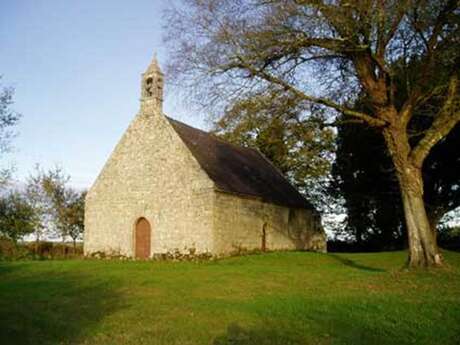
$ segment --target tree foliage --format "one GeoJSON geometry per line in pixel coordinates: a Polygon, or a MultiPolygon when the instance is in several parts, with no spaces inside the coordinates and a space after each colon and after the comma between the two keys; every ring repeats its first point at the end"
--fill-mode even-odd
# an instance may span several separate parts
{"type": "MultiPolygon", "coordinates": [[[[324,196],[317,188],[329,173],[333,157],[332,153],[334,149],[334,132],[329,128],[320,127],[320,121],[314,121],[305,114],[310,113],[312,109],[305,109],[305,104],[298,103],[287,95],[275,93],[267,93],[242,100],[229,107],[222,117],[215,123],[214,132],[231,143],[258,149],[263,154],[311,201],[319,208],[323,210],[324,196]]],[[[323,115],[319,112],[315,116],[320,117],[323,115]]]]}
{"type": "Polygon", "coordinates": [[[29,176],[27,179],[24,191],[25,198],[34,210],[33,227],[34,225],[34,235],[37,243],[45,237],[49,237],[50,233],[49,229],[51,222],[51,218],[50,214],[51,208],[51,202],[43,187],[43,177],[45,173],[40,167],[39,165],[36,165],[33,172],[29,176]]]}
{"type": "Polygon", "coordinates": [[[399,248],[404,245],[405,230],[402,226],[401,221],[404,217],[398,183],[392,164],[391,159],[386,153],[382,136],[372,128],[364,129],[354,124],[346,124],[338,128],[336,159],[332,170],[335,192],[340,194],[344,199],[344,205],[347,215],[345,222],[345,227],[342,231],[356,242],[358,248],[365,248],[369,250],[399,248]]]}
{"type": "Polygon", "coordinates": [[[78,191],[68,185],[70,178],[59,166],[45,171],[37,166],[33,174],[29,177],[26,189],[26,196],[29,202],[34,208],[36,212],[36,216],[34,222],[35,227],[34,231],[37,241],[44,236],[49,237],[54,235],[60,237],[63,241],[70,236],[74,243],[82,236],[84,229],[84,206],[86,191],[78,191]]]}
{"type": "Polygon", "coordinates": [[[0,234],[16,242],[24,236],[34,232],[34,209],[30,206],[25,198],[19,192],[12,192],[0,198],[0,234]]]}
{"type": "Polygon", "coordinates": [[[68,201],[66,214],[64,218],[65,219],[68,235],[73,241],[74,247],[75,248],[76,241],[82,237],[84,230],[84,219],[85,205],[86,191],[81,192],[74,192],[72,196],[68,201]]]}
{"type": "MultiPolygon", "coordinates": [[[[17,125],[20,118],[20,115],[12,109],[13,100],[14,92],[13,88],[9,87],[3,87],[1,81],[1,75],[0,78],[0,154],[3,154],[9,151],[11,147],[11,140],[14,135],[12,128],[17,125]]],[[[0,171],[0,187],[3,187],[7,183],[11,176],[11,168],[2,168],[0,171]]]]}

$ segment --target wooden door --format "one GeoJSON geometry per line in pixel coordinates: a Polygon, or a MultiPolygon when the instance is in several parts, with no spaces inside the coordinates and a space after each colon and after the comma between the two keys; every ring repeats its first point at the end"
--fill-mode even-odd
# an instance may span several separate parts
{"type": "Polygon", "coordinates": [[[151,228],[149,222],[145,218],[141,218],[136,222],[135,235],[135,257],[139,259],[146,259],[150,258],[151,250],[151,228]]]}

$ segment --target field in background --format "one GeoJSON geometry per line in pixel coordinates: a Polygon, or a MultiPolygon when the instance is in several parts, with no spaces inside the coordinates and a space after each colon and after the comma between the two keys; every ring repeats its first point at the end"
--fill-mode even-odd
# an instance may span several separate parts
{"type": "Polygon", "coordinates": [[[406,272],[401,270],[407,254],[403,252],[382,253],[360,254],[274,253],[230,258],[217,261],[193,263],[75,260],[0,262],[0,344],[169,344],[178,345],[207,344],[222,345],[272,344],[287,345],[314,344],[460,344],[460,253],[445,252],[449,267],[429,272],[406,272]]]}

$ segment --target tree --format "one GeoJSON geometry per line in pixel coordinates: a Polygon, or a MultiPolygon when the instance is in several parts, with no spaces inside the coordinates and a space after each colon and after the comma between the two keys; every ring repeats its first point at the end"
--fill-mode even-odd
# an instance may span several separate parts
{"type": "MultiPolygon", "coordinates": [[[[10,149],[11,140],[14,134],[11,129],[13,127],[17,124],[21,116],[11,108],[13,101],[14,90],[9,87],[2,87],[1,82],[1,75],[0,77],[0,154],[7,153],[10,149]]],[[[4,168],[0,170],[0,187],[3,187],[9,180],[11,176],[11,168],[4,168]]]]}
{"type": "Polygon", "coordinates": [[[171,10],[168,15],[171,25],[167,39],[172,48],[172,62],[169,69],[179,78],[184,86],[198,86],[209,96],[200,98],[210,104],[219,104],[219,98],[232,102],[249,90],[271,89],[289,93],[301,100],[329,109],[334,117],[342,113],[347,120],[373,128],[382,134],[398,180],[404,212],[409,244],[409,267],[441,265],[442,260],[426,214],[422,173],[422,167],[431,149],[448,134],[460,120],[458,89],[460,45],[459,7],[456,0],[416,1],[368,1],[326,2],[314,0],[281,0],[277,1],[249,0],[187,0],[186,6],[171,10]],[[408,126],[420,107],[435,99],[441,106],[415,144],[411,142],[408,126]],[[401,106],[395,104],[395,95],[398,91],[394,81],[394,61],[405,61],[411,65],[409,84],[401,106]],[[371,111],[365,112],[354,109],[353,104],[357,96],[365,94],[371,111]]]}
{"type": "Polygon", "coordinates": [[[60,167],[56,167],[41,174],[40,181],[44,193],[49,201],[49,207],[48,212],[53,226],[56,233],[62,239],[63,243],[68,235],[68,229],[65,222],[68,196],[69,193],[66,188],[66,185],[71,177],[64,173],[63,169],[60,167]]]}
{"type": "Polygon", "coordinates": [[[67,193],[67,200],[66,205],[63,216],[64,217],[60,220],[64,223],[63,227],[67,229],[66,232],[73,242],[73,246],[75,251],[76,245],[76,241],[82,237],[84,230],[84,209],[85,205],[86,191],[80,192],[75,191],[71,189],[67,193]]]}
{"type": "Polygon", "coordinates": [[[33,218],[34,220],[34,210],[27,202],[19,192],[13,192],[0,198],[0,234],[10,239],[16,243],[20,239],[24,236],[34,232],[33,218]]]}
{"type": "Polygon", "coordinates": [[[68,237],[72,238],[75,249],[76,241],[82,236],[84,229],[84,204],[86,195],[86,191],[78,191],[66,185],[70,178],[65,174],[61,168],[57,167],[42,175],[41,182],[44,192],[50,201],[50,215],[55,228],[63,241],[68,237]]]}
{"type": "Polygon", "coordinates": [[[29,177],[25,192],[26,198],[35,211],[34,223],[34,231],[37,243],[43,236],[58,235],[64,242],[67,237],[71,238],[75,248],[77,240],[81,238],[84,230],[84,204],[86,195],[86,191],[78,191],[68,185],[70,178],[59,166],[45,171],[40,166],[36,166],[35,171],[29,177]]]}
{"type": "Polygon", "coordinates": [[[334,178],[333,188],[331,192],[340,194],[345,200],[344,204],[347,215],[344,231],[353,238],[358,248],[369,250],[378,250],[404,247],[405,237],[405,230],[401,221],[404,217],[398,185],[390,157],[386,154],[382,136],[372,128],[362,129],[359,124],[346,124],[338,127],[336,159],[332,169],[332,174],[334,178]]]}
{"type": "MultiPolygon", "coordinates": [[[[379,132],[371,128],[364,129],[355,124],[346,124],[338,127],[338,147],[333,171],[337,187],[346,200],[348,217],[348,230],[355,234],[358,245],[365,236],[367,243],[378,238],[381,248],[390,247],[400,247],[404,238],[404,213],[401,206],[401,197],[398,190],[398,182],[391,160],[386,151],[384,139],[379,132]]],[[[460,168],[460,153],[458,149],[460,142],[460,125],[458,125],[430,151],[422,168],[425,193],[424,198],[427,215],[434,236],[436,237],[439,220],[448,212],[460,206],[460,176],[458,172],[460,168]]],[[[431,124],[431,120],[443,105],[435,101],[426,103],[416,110],[424,116],[414,116],[408,125],[411,145],[417,144],[420,139],[419,134],[424,132],[431,124]]],[[[400,71],[393,79],[399,91],[395,96],[395,103],[400,107],[407,92],[406,88],[410,81],[404,71],[410,71],[410,67],[402,70],[400,60],[393,70],[400,71]]],[[[369,110],[365,100],[358,100],[356,108],[369,110]]]]}
{"type": "MultiPolygon", "coordinates": [[[[371,130],[363,130],[355,125],[345,125],[338,128],[338,141],[337,158],[333,168],[333,174],[335,178],[335,186],[346,201],[347,217],[347,231],[352,234],[358,245],[365,243],[376,248],[386,248],[401,247],[405,239],[404,216],[399,192],[397,179],[390,159],[384,150],[384,142],[379,133],[371,130]]],[[[422,169],[425,191],[424,197],[428,219],[434,236],[436,236],[439,221],[444,215],[460,206],[460,153],[458,149],[460,145],[460,126],[457,126],[450,134],[431,151],[422,169]]]]}
{"type": "Polygon", "coordinates": [[[34,218],[33,220],[34,232],[37,248],[40,241],[44,236],[50,235],[49,226],[51,223],[51,201],[44,189],[43,184],[45,173],[40,167],[40,166],[36,164],[34,172],[30,174],[27,180],[24,194],[29,204],[34,210],[34,218]]]}

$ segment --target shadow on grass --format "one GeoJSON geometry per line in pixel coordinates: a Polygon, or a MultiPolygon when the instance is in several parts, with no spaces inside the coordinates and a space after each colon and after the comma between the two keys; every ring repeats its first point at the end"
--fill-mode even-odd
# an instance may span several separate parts
{"type": "Polygon", "coordinates": [[[328,256],[345,265],[354,268],[366,271],[373,272],[386,272],[386,270],[379,268],[372,267],[359,264],[352,260],[341,256],[336,254],[328,254],[328,256]]]}
{"type": "Polygon", "coordinates": [[[215,345],[296,345],[305,344],[305,342],[300,339],[295,339],[273,328],[259,329],[252,329],[248,330],[242,327],[237,323],[232,323],[228,325],[226,334],[216,337],[212,344],[215,345]]]}
{"type": "Polygon", "coordinates": [[[29,268],[23,268],[21,264],[7,265],[0,263],[0,344],[66,344],[75,343],[86,334],[90,333],[104,317],[121,308],[117,293],[107,283],[100,280],[94,281],[81,274],[49,269],[33,271],[29,268]]]}
{"type": "MultiPolygon", "coordinates": [[[[367,345],[371,344],[388,345],[400,345],[421,344],[425,345],[438,344],[458,344],[458,335],[455,330],[458,320],[454,319],[447,325],[443,325],[443,331],[430,327],[431,322],[429,318],[421,318],[425,326],[415,333],[414,330],[420,322],[401,322],[405,316],[404,312],[392,316],[391,310],[387,310],[388,316],[379,319],[376,312],[381,312],[381,301],[354,311],[349,312],[360,305],[359,300],[343,302],[339,300],[336,307],[334,302],[326,302],[322,304],[327,308],[299,307],[297,317],[294,321],[291,314],[288,322],[284,315],[277,315],[276,319],[267,319],[261,322],[260,326],[245,328],[235,322],[229,324],[225,333],[214,338],[212,345],[299,345],[312,344],[323,345],[340,344],[367,345]]],[[[397,301],[390,309],[396,310],[397,301]]]]}
{"type": "Polygon", "coordinates": [[[379,330],[368,328],[364,323],[356,322],[355,323],[344,321],[341,315],[339,320],[335,315],[331,315],[327,320],[323,320],[319,329],[314,327],[308,330],[304,330],[298,325],[294,326],[281,323],[283,325],[275,325],[270,322],[261,327],[247,329],[236,323],[229,324],[226,333],[215,338],[212,345],[296,345],[315,344],[319,345],[340,344],[386,344],[408,344],[412,342],[401,341],[400,337],[389,334],[384,335],[379,334],[379,330]]]}

